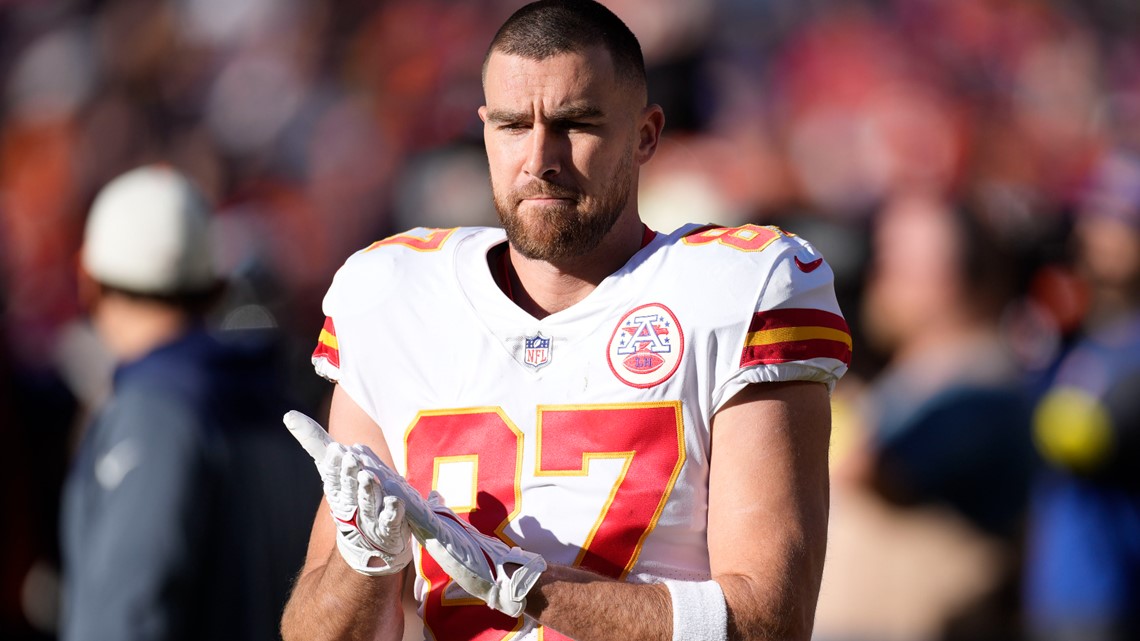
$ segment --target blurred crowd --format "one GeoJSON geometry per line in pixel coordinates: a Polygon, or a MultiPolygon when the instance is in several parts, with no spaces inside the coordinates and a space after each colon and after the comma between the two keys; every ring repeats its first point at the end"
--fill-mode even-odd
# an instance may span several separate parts
{"type": "MultiPolygon", "coordinates": [[[[819,246],[836,272],[837,293],[856,340],[852,372],[834,392],[832,536],[815,636],[832,641],[918,641],[926,639],[1127,639],[1096,607],[1140,606],[1140,507],[1135,456],[1140,427],[1140,231],[1140,4],[1132,0],[608,0],[643,43],[652,99],[666,108],[665,140],[642,176],[640,203],[649,226],[668,232],[683,221],[778,224],[819,246]],[[1092,534],[1099,537],[1088,559],[1072,551],[1092,534]],[[1077,513],[1095,504],[1103,522],[1077,513]],[[1049,586],[1078,585],[1069,596],[1049,586]],[[1071,605],[1077,615],[1054,622],[1071,605]]],[[[321,324],[320,298],[348,254],[405,227],[495,224],[479,123],[481,60],[495,28],[522,3],[512,0],[0,0],[0,438],[0,508],[0,637],[52,640],[57,616],[59,488],[86,419],[107,394],[111,364],[86,324],[76,291],[76,254],[91,199],[112,178],[143,163],[164,162],[190,175],[216,206],[212,232],[230,288],[212,321],[219,328],[273,328],[288,347],[295,395],[318,407],[330,390],[307,367],[321,324]]]]}

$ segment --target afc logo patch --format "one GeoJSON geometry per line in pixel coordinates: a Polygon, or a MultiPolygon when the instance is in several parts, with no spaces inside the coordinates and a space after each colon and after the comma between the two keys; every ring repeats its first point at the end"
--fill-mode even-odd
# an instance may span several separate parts
{"type": "Polygon", "coordinates": [[[679,366],[684,348],[684,336],[676,316],[664,305],[653,303],[637,307],[624,315],[615,328],[607,347],[607,359],[611,370],[619,380],[632,387],[647,388],[655,386],[669,379],[679,366]]]}
{"type": "Polygon", "coordinates": [[[540,368],[548,364],[551,358],[551,339],[544,336],[540,332],[532,337],[524,337],[524,362],[536,369],[540,368]]]}

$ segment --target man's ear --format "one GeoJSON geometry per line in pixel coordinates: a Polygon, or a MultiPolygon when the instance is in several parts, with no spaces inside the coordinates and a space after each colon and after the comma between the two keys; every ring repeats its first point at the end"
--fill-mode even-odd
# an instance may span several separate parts
{"type": "Polygon", "coordinates": [[[643,164],[649,161],[655,154],[665,122],[664,111],[658,104],[650,104],[642,112],[639,130],[639,142],[637,152],[637,159],[639,164],[643,164]]]}
{"type": "Polygon", "coordinates": [[[479,117],[482,122],[486,123],[488,109],[486,105],[483,105],[478,108],[477,112],[479,117]]]}

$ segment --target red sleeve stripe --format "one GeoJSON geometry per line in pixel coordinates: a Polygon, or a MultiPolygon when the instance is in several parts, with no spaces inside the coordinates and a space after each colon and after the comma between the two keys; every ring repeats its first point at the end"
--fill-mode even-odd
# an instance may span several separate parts
{"type": "Polygon", "coordinates": [[[313,359],[323,358],[335,367],[339,368],[340,364],[339,359],[339,344],[336,335],[335,329],[331,317],[326,317],[324,324],[318,339],[318,343],[312,355],[313,359]]]}
{"type": "Polygon", "coordinates": [[[842,316],[824,310],[803,308],[789,308],[764,311],[755,313],[748,329],[749,333],[764,330],[787,327],[815,326],[832,328],[849,334],[848,326],[842,316]]]}
{"type": "Polygon", "coordinates": [[[852,351],[852,341],[846,324],[842,316],[821,310],[807,309],[783,309],[755,313],[745,343],[741,359],[741,366],[778,363],[824,357],[837,359],[849,365],[852,351]]]}

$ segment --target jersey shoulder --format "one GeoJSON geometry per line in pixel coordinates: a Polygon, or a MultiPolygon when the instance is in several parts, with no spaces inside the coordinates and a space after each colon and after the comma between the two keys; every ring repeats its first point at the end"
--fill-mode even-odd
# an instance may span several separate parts
{"type": "MultiPolygon", "coordinates": [[[[351,255],[337,272],[322,301],[325,318],[312,358],[313,365],[322,377],[335,381],[341,378],[341,347],[344,340],[368,341],[381,319],[391,320],[390,310],[441,299],[437,294],[453,285],[455,279],[457,250],[464,242],[481,238],[493,243],[496,234],[501,236],[503,231],[484,227],[450,228],[446,229],[418,227],[375,242],[351,255]]],[[[450,300],[445,294],[442,300],[450,300]]]]}
{"type": "Polygon", "coordinates": [[[325,316],[336,317],[353,314],[385,305],[394,297],[403,296],[403,292],[429,284],[438,285],[447,281],[447,274],[454,274],[454,264],[457,248],[467,239],[497,232],[493,228],[474,227],[441,229],[418,227],[375,242],[351,255],[336,273],[323,301],[325,316]]]}
{"type": "Polygon", "coordinates": [[[747,291],[753,292],[756,311],[793,306],[817,307],[835,313],[839,313],[834,294],[834,274],[823,256],[807,240],[774,226],[746,224],[735,227],[693,224],[683,227],[669,235],[666,246],[665,263],[685,272],[702,274],[710,287],[730,288],[736,296],[744,296],[747,291]]]}
{"type": "Polygon", "coordinates": [[[688,278],[687,291],[696,292],[704,309],[720,308],[727,317],[723,337],[727,345],[740,345],[740,351],[726,350],[727,367],[741,383],[798,379],[818,380],[832,385],[851,363],[852,343],[850,332],[836,299],[833,272],[823,256],[806,240],[773,226],[748,224],[735,227],[704,226],[694,225],[681,228],[669,238],[664,259],[671,275],[688,278]]]}

